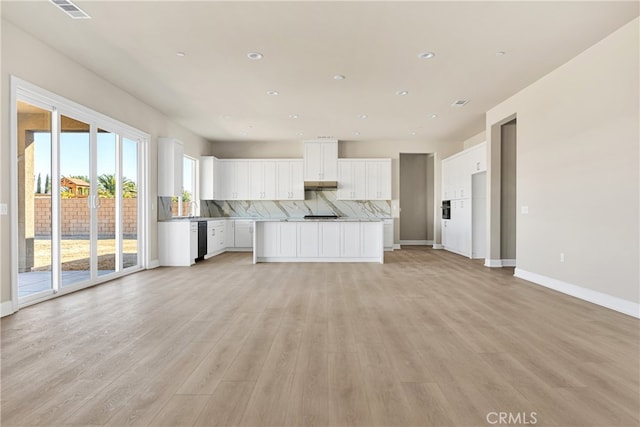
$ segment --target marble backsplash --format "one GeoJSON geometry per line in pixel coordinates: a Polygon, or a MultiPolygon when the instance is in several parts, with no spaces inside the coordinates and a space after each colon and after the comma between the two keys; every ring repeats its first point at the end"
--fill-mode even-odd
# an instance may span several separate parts
{"type": "Polygon", "coordinates": [[[333,214],[343,217],[362,218],[386,218],[391,217],[391,206],[390,201],[356,201],[336,200],[336,190],[323,190],[321,191],[305,191],[305,201],[289,201],[285,200],[275,201],[201,201],[200,210],[201,216],[212,217],[245,217],[268,218],[294,218],[312,214],[320,215],[333,214]]]}
{"type": "MultiPolygon", "coordinates": [[[[201,200],[200,205],[200,216],[207,217],[245,217],[268,218],[296,218],[311,214],[321,215],[326,214],[334,214],[342,217],[361,218],[391,218],[391,208],[390,201],[372,201],[366,200],[360,201],[336,200],[336,190],[323,190],[321,191],[305,191],[305,201],[288,201],[284,200],[276,201],[221,201],[201,200]]],[[[158,220],[170,220],[172,216],[171,211],[172,197],[158,197],[158,220]]]]}

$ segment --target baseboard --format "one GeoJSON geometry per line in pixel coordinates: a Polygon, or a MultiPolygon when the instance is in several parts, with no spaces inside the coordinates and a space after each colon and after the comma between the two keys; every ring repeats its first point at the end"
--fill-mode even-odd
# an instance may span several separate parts
{"type": "Polygon", "coordinates": [[[487,259],[489,258],[485,259],[485,263],[484,265],[485,267],[496,268],[503,267],[502,260],[500,259],[487,259]]]}
{"type": "Polygon", "coordinates": [[[434,243],[432,248],[438,250],[440,250],[444,249],[444,246],[441,244],[434,243]]]}
{"type": "Polygon", "coordinates": [[[502,267],[516,267],[516,259],[502,259],[502,267]]]}
{"type": "Polygon", "coordinates": [[[514,276],[528,281],[557,291],[594,304],[608,308],[613,310],[633,317],[640,318],[640,304],[596,291],[568,283],[563,281],[516,268],[514,276]]]}
{"type": "Polygon", "coordinates": [[[399,250],[401,249],[401,245],[398,243],[394,243],[393,248],[395,251],[396,249],[399,250]]]}
{"type": "Polygon", "coordinates": [[[160,267],[160,263],[159,259],[155,259],[150,261],[147,267],[147,269],[154,269],[160,267]]]}
{"type": "Polygon", "coordinates": [[[410,245],[414,246],[416,245],[421,246],[425,246],[432,245],[434,241],[430,240],[400,240],[400,245],[410,245]]]}
{"type": "Polygon", "coordinates": [[[11,301],[5,301],[0,304],[0,317],[2,317],[13,314],[14,313],[13,306],[13,302],[11,301]]]}

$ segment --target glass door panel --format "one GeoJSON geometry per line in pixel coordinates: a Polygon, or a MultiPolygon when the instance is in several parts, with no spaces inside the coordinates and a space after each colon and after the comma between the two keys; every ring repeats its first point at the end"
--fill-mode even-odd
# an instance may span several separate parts
{"type": "Polygon", "coordinates": [[[98,227],[97,234],[97,275],[101,276],[113,273],[120,270],[118,244],[117,208],[116,203],[119,190],[116,165],[117,159],[117,135],[98,128],[97,141],[97,222],[98,227]]]}
{"type": "Polygon", "coordinates": [[[138,252],[139,208],[138,189],[140,180],[138,164],[139,156],[139,142],[126,138],[122,138],[122,246],[122,254],[123,268],[138,266],[139,262],[138,252]]]}
{"type": "Polygon", "coordinates": [[[61,114],[60,121],[59,154],[60,176],[60,244],[61,266],[61,283],[62,287],[91,280],[91,218],[92,212],[90,156],[91,149],[90,125],[61,114]]]}
{"type": "Polygon", "coordinates": [[[17,106],[18,183],[18,296],[22,298],[53,291],[52,261],[52,168],[51,153],[52,143],[51,122],[52,112],[27,103],[18,101],[17,106]]]}

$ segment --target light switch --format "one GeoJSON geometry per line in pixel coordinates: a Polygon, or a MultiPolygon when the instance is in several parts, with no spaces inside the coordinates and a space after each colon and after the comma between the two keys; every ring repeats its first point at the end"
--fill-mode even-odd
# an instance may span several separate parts
{"type": "Polygon", "coordinates": [[[0,206],[0,215],[8,215],[8,205],[4,203],[1,203],[0,206]]]}
{"type": "Polygon", "coordinates": [[[529,213],[529,209],[528,206],[522,206],[521,209],[521,214],[527,214],[529,213]]]}

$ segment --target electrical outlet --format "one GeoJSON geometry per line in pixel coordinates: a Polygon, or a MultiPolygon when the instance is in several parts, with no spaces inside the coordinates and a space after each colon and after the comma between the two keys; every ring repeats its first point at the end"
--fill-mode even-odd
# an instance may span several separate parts
{"type": "Polygon", "coordinates": [[[565,255],[562,251],[562,253],[560,253],[560,262],[563,263],[565,262],[565,255]]]}
{"type": "Polygon", "coordinates": [[[5,203],[1,203],[0,206],[0,215],[8,215],[8,205],[5,203]]]}

